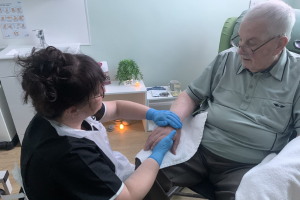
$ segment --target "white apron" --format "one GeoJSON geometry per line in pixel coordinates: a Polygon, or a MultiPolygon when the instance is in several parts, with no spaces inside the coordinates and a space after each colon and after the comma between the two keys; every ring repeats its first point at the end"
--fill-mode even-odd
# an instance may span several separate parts
{"type": "Polygon", "coordinates": [[[91,118],[93,117],[89,117],[85,119],[90,125],[95,127],[99,130],[86,131],[84,130],[74,129],[63,124],[61,124],[53,120],[48,120],[51,124],[56,130],[59,136],[66,136],[78,138],[86,138],[90,140],[95,142],[100,149],[105,153],[108,158],[112,161],[115,166],[115,173],[120,179],[123,182],[134,172],[135,168],[135,166],[129,162],[129,161],[124,155],[119,152],[115,151],[112,151],[107,135],[107,133],[105,127],[100,122],[93,119],[91,118]]]}

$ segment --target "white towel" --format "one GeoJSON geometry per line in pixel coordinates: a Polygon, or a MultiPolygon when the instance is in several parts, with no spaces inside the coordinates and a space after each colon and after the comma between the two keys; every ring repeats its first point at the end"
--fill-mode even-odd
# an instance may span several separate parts
{"type": "MultiPolygon", "coordinates": [[[[207,116],[207,112],[203,113],[201,113],[195,116],[196,117],[189,116],[184,120],[183,125],[181,132],[181,138],[178,146],[176,151],[176,155],[173,155],[169,150],[166,154],[160,167],[161,168],[163,168],[181,163],[182,163],[190,159],[196,152],[198,148],[201,141],[203,135],[203,131],[205,123],[207,116]]],[[[152,151],[150,150],[146,151],[142,150],[135,156],[138,158],[143,162],[151,155],[152,151]]]]}
{"type": "Polygon", "coordinates": [[[245,174],[236,193],[236,200],[300,200],[300,137],[297,137],[286,145],[281,152],[277,155],[274,153],[269,155],[258,165],[245,174]]]}

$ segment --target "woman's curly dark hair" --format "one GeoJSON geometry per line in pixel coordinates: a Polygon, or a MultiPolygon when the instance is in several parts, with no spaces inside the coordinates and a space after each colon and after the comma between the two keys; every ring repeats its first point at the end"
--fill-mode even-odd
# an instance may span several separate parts
{"type": "Polygon", "coordinates": [[[55,119],[61,117],[64,111],[71,106],[76,106],[84,103],[89,100],[90,96],[99,94],[100,88],[104,86],[105,76],[97,62],[89,56],[81,54],[75,54],[63,53],[54,47],[50,46],[44,49],[37,51],[34,47],[29,57],[18,57],[16,63],[22,66],[21,76],[22,80],[21,84],[24,91],[24,103],[28,103],[29,96],[36,111],[43,116],[49,119],[55,119]]]}

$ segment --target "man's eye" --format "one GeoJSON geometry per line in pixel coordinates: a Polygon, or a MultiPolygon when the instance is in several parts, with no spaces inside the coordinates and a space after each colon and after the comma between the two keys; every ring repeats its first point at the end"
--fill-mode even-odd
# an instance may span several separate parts
{"type": "Polygon", "coordinates": [[[248,46],[252,47],[256,45],[256,43],[252,41],[249,41],[245,44],[248,46]]]}

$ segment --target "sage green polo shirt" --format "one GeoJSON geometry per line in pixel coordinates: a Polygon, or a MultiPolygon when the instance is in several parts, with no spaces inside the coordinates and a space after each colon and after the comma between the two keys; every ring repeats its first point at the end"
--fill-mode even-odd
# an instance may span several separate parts
{"type": "Polygon", "coordinates": [[[293,130],[295,129],[299,136],[300,130],[300,55],[290,52],[286,49],[284,49],[279,60],[272,69],[263,73],[253,73],[242,66],[241,60],[236,48],[232,48],[220,53],[210,65],[205,69],[201,75],[190,84],[186,90],[187,94],[193,99],[198,100],[208,99],[201,108],[209,113],[205,125],[202,143],[206,148],[215,154],[228,159],[238,162],[255,164],[261,162],[265,156],[272,152],[278,152],[286,145],[293,130]]]}

